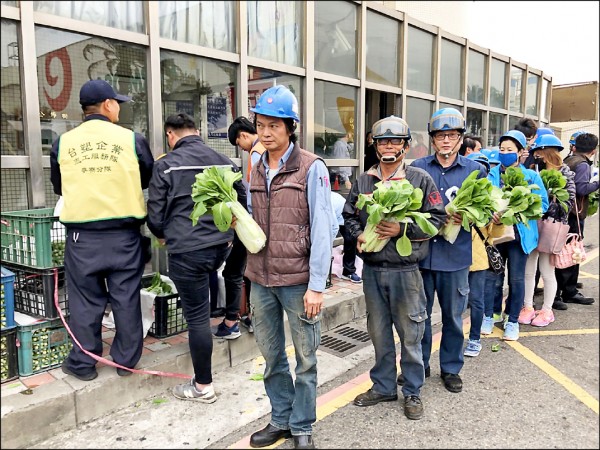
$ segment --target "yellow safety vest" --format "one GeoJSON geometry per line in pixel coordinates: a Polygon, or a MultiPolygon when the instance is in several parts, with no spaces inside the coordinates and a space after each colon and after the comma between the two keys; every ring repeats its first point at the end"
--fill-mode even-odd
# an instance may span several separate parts
{"type": "Polygon", "coordinates": [[[146,208],[141,185],[141,180],[137,155],[135,151],[135,137],[134,132],[118,125],[102,120],[89,120],[72,130],[63,134],[60,138],[58,154],[62,183],[62,193],[64,200],[64,206],[60,215],[60,221],[67,223],[79,223],[114,219],[133,218],[143,219],[146,215],[146,208]]]}

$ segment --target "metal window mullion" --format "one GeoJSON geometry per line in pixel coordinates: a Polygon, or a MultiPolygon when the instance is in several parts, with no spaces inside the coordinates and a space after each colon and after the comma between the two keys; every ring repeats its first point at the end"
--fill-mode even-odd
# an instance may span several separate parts
{"type": "Polygon", "coordinates": [[[161,65],[159,40],[160,36],[159,9],[158,2],[145,2],[147,8],[145,12],[149,39],[149,47],[146,53],[147,75],[148,116],[149,126],[149,141],[150,147],[155,158],[163,153],[164,140],[163,129],[162,105],[161,100],[162,95],[161,76],[161,65]]]}
{"type": "MultiPolygon", "coordinates": [[[[315,66],[314,62],[315,52],[315,26],[305,26],[304,41],[304,49],[303,53],[305,61],[306,75],[304,79],[304,105],[302,105],[304,113],[304,125],[302,128],[304,136],[304,147],[308,150],[314,153],[314,127],[315,105],[315,66]]],[[[305,2],[304,20],[306,24],[311,23],[315,23],[315,1],[305,2]]]]}

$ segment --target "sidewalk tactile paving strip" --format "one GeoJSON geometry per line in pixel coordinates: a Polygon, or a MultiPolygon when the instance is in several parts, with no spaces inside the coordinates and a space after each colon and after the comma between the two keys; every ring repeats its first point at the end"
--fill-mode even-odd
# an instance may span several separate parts
{"type": "Polygon", "coordinates": [[[355,326],[346,325],[329,331],[322,334],[320,349],[335,356],[343,357],[356,351],[370,344],[370,338],[368,332],[355,326]]]}

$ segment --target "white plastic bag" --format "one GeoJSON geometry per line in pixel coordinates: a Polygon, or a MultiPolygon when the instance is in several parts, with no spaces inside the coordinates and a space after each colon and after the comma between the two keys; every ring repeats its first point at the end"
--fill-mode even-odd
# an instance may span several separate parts
{"type": "MultiPolygon", "coordinates": [[[[331,272],[339,278],[343,277],[342,276],[343,270],[343,245],[339,245],[334,247],[332,251],[333,260],[331,272]]],[[[362,278],[362,273],[363,263],[362,259],[357,256],[355,259],[356,274],[362,278]]]]}

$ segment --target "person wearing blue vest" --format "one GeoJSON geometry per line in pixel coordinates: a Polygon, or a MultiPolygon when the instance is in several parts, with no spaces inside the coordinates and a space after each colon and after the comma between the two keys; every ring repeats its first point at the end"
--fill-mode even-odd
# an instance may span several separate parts
{"type": "MultiPolygon", "coordinates": [[[[505,311],[503,340],[516,341],[519,337],[519,314],[524,304],[525,288],[525,269],[528,255],[537,248],[539,235],[537,225],[537,220],[529,220],[527,224],[519,222],[514,227],[515,240],[500,243],[496,245],[506,263],[508,271],[508,282],[509,290],[504,311],[505,311]]],[[[501,187],[505,184],[500,176],[510,167],[515,167],[522,171],[526,182],[530,185],[537,185],[539,189],[533,189],[532,194],[541,195],[543,214],[547,211],[549,204],[548,195],[540,175],[534,170],[526,169],[524,165],[520,164],[521,156],[527,145],[526,135],[517,130],[510,130],[499,138],[499,155],[500,165],[491,169],[488,178],[494,186],[501,187]]],[[[487,316],[484,320],[484,325],[494,319],[487,316]]],[[[499,215],[495,214],[495,221],[499,221],[499,215]]],[[[485,298],[486,303],[494,299],[485,298]]],[[[495,284],[502,286],[503,282],[495,284]]]]}
{"type": "Polygon", "coordinates": [[[129,375],[141,357],[143,346],[143,331],[140,298],[141,280],[145,264],[149,259],[149,239],[142,236],[140,228],[145,222],[147,216],[143,190],[149,186],[154,160],[145,136],[115,124],[119,121],[120,104],[132,99],[116,92],[106,80],[89,80],[80,88],[80,102],[85,118],[81,125],[61,135],[53,144],[50,156],[51,176],[54,192],[63,197],[64,205],[58,219],[67,229],[64,265],[69,298],[70,329],[83,348],[75,344],[62,365],[63,372],[85,381],[97,378],[96,360],[86,352],[102,356],[102,321],[106,306],[110,302],[114,316],[116,332],[110,351],[113,361],[125,368],[116,368],[120,377],[129,375]]]}
{"type": "MultiPolygon", "coordinates": [[[[467,306],[469,290],[468,275],[472,260],[472,241],[471,232],[461,229],[454,243],[450,243],[440,236],[436,236],[431,239],[429,253],[419,262],[427,301],[427,315],[424,334],[421,341],[426,378],[430,373],[430,359],[432,348],[432,333],[431,316],[436,292],[442,314],[442,334],[439,358],[442,379],[447,390],[454,393],[462,392],[463,383],[459,374],[464,364],[463,346],[464,340],[462,316],[467,306]]],[[[485,169],[478,163],[458,154],[466,127],[464,116],[455,108],[443,108],[433,113],[427,127],[435,154],[415,160],[411,165],[424,170],[431,175],[440,193],[445,207],[452,199],[466,178],[474,171],[479,171],[478,178],[484,178],[486,174],[485,169]]],[[[461,223],[463,218],[459,215],[447,217],[447,222],[461,223]]],[[[398,384],[405,382],[400,374],[398,384]]]]}

